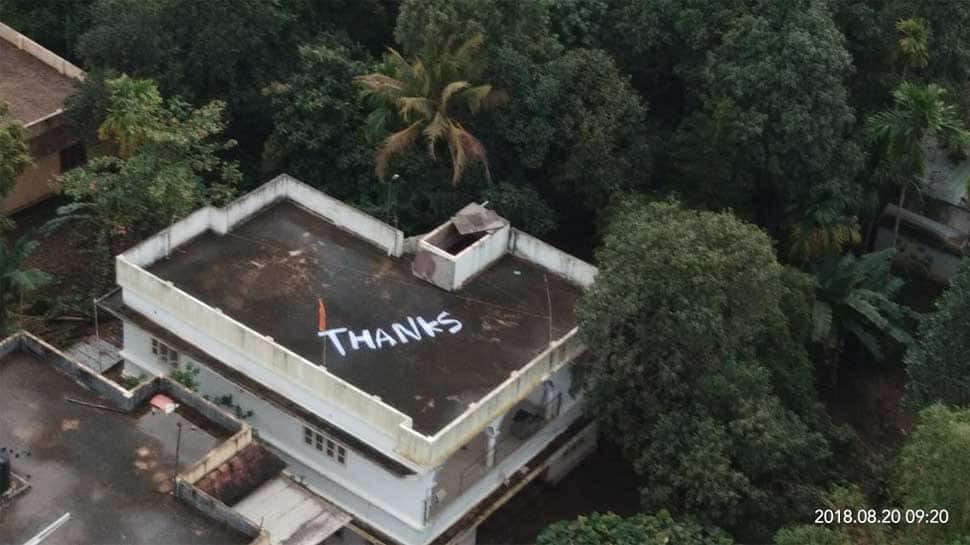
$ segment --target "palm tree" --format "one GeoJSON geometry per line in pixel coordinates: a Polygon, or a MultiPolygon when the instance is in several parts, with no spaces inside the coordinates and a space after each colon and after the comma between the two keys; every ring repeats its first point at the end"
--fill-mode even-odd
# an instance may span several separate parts
{"type": "Polygon", "coordinates": [[[901,343],[908,345],[912,340],[906,329],[906,320],[914,315],[908,308],[895,302],[903,283],[901,279],[888,276],[895,248],[887,248],[881,251],[857,257],[851,254],[826,259],[812,267],[815,278],[815,300],[813,310],[813,342],[840,345],[847,335],[855,337],[877,361],[883,358],[882,339],[887,335],[901,343]]]}
{"type": "Polygon", "coordinates": [[[896,215],[893,236],[893,248],[897,242],[901,213],[907,190],[912,186],[918,186],[926,170],[926,144],[929,137],[935,138],[949,147],[965,147],[970,141],[970,133],[963,127],[956,108],[943,99],[947,91],[935,84],[921,85],[904,81],[893,93],[894,106],[889,110],[872,115],[866,120],[865,133],[876,145],[878,150],[876,175],[897,187],[899,193],[898,204],[899,211],[896,215]]]}
{"type": "Polygon", "coordinates": [[[897,59],[901,60],[903,66],[902,79],[907,79],[909,69],[913,68],[917,69],[924,68],[928,65],[929,55],[928,41],[929,31],[924,20],[911,18],[897,21],[896,28],[899,33],[899,39],[897,44],[896,55],[897,59]]]}
{"type": "Polygon", "coordinates": [[[47,273],[35,268],[25,268],[25,261],[37,246],[38,242],[30,239],[25,235],[18,239],[10,248],[6,241],[0,240],[0,326],[6,326],[10,303],[16,303],[25,292],[31,291],[49,283],[52,279],[47,273]]]}
{"type": "Polygon", "coordinates": [[[808,204],[799,209],[792,210],[792,214],[796,219],[787,227],[788,256],[793,262],[806,263],[814,261],[825,256],[838,255],[848,246],[861,243],[858,219],[847,212],[854,206],[853,197],[837,179],[826,183],[816,184],[810,191],[808,204]]]}
{"type": "Polygon", "coordinates": [[[130,158],[137,148],[147,140],[159,124],[163,105],[163,98],[152,80],[131,78],[125,75],[105,82],[111,99],[104,120],[97,130],[100,140],[113,140],[118,146],[118,155],[123,158],[130,158]]]}
{"type": "Polygon", "coordinates": [[[479,34],[456,46],[453,40],[447,40],[443,48],[431,58],[417,57],[408,62],[398,51],[389,48],[379,72],[354,78],[372,109],[368,119],[368,128],[372,134],[385,134],[390,126],[405,126],[387,136],[379,147],[375,159],[375,172],[382,181],[386,179],[390,160],[410,148],[423,136],[426,140],[428,153],[432,160],[436,160],[438,145],[445,144],[450,152],[452,165],[452,183],[457,185],[469,163],[482,163],[488,178],[489,172],[485,149],[481,142],[461,124],[457,116],[466,111],[471,114],[502,104],[507,100],[507,94],[487,84],[472,84],[483,72],[480,52],[484,37],[479,34]]]}

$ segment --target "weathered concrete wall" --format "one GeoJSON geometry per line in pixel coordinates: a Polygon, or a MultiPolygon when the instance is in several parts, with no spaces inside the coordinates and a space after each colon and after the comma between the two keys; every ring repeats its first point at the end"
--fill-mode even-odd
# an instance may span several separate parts
{"type": "MultiPolygon", "coordinates": [[[[199,392],[212,398],[231,395],[235,404],[245,411],[252,411],[252,415],[246,419],[246,424],[252,427],[259,440],[291,455],[312,470],[326,476],[337,485],[328,485],[327,496],[329,500],[347,510],[352,510],[347,506],[372,504],[373,512],[386,513],[386,519],[368,521],[375,526],[385,528],[393,524],[419,527],[422,523],[422,502],[431,486],[431,474],[400,477],[348,445],[344,445],[349,453],[343,466],[303,442],[303,428],[305,422],[210,369],[206,365],[182,354],[183,364],[192,364],[199,368],[199,392]]],[[[147,344],[134,336],[149,337],[147,333],[133,325],[125,329],[125,344],[134,347],[146,347],[139,351],[132,350],[127,357],[140,358],[151,357],[147,344]]]]}
{"type": "Polygon", "coordinates": [[[0,23],[0,39],[3,39],[29,54],[60,73],[70,78],[83,81],[85,75],[84,71],[22,34],[6,24],[0,23]]]}
{"type": "MultiPolygon", "coordinates": [[[[912,270],[918,270],[935,282],[947,283],[956,275],[963,257],[946,250],[939,248],[937,244],[907,236],[901,233],[896,245],[897,251],[895,261],[912,270]]],[[[880,226],[877,231],[874,247],[878,249],[886,248],[892,245],[892,229],[880,226]]]]}
{"type": "Polygon", "coordinates": [[[404,245],[404,236],[402,232],[287,175],[282,174],[223,208],[204,207],[183,218],[171,226],[122,254],[130,263],[144,267],[169,254],[172,250],[208,230],[224,235],[238,224],[244,222],[257,212],[281,200],[287,199],[326,219],[341,228],[377,246],[391,255],[401,256],[404,245]]]}
{"type": "Polygon", "coordinates": [[[471,405],[464,413],[432,437],[428,438],[409,429],[403,431],[399,445],[399,452],[412,460],[431,466],[438,466],[498,417],[506,413],[520,401],[528,396],[538,386],[586,350],[578,336],[578,330],[574,328],[569,334],[554,342],[521,370],[512,373],[511,377],[479,402],[471,405]]]}
{"type": "Polygon", "coordinates": [[[514,255],[543,267],[584,288],[591,286],[598,272],[596,267],[582,260],[564,252],[518,229],[512,229],[512,235],[509,240],[510,250],[514,255]]]}
{"type": "MultiPolygon", "coordinates": [[[[582,402],[567,410],[551,421],[517,449],[499,462],[484,476],[462,493],[461,497],[446,506],[428,522],[425,535],[437,535],[445,531],[467,514],[469,510],[505,484],[506,480],[525,468],[530,471],[536,470],[541,468],[527,466],[528,462],[565,432],[572,425],[582,417],[584,408],[582,402]]],[[[565,450],[562,446],[548,460],[554,459],[565,450]]]]}
{"type": "Polygon", "coordinates": [[[220,522],[248,537],[254,538],[250,545],[266,545],[270,543],[268,532],[260,528],[257,524],[223,503],[179,477],[176,486],[176,496],[182,501],[198,510],[213,520],[220,522]]]}
{"type": "Polygon", "coordinates": [[[226,430],[233,433],[244,432],[247,426],[240,420],[232,416],[223,408],[207,400],[181,384],[170,379],[162,380],[160,391],[168,395],[172,398],[191,408],[209,421],[226,430]]]}
{"type": "Polygon", "coordinates": [[[554,484],[560,481],[588,457],[596,451],[598,443],[598,426],[594,423],[567,443],[560,452],[550,458],[549,464],[544,476],[545,481],[554,484]]]}
{"type": "Polygon", "coordinates": [[[52,195],[55,191],[54,181],[60,174],[60,156],[58,152],[42,157],[33,159],[33,164],[27,167],[17,178],[13,189],[0,203],[0,209],[7,213],[16,211],[37,203],[52,195]]]}
{"type": "Polygon", "coordinates": [[[245,426],[238,432],[218,446],[209,451],[203,458],[182,471],[179,475],[179,479],[194,485],[206,475],[231,459],[242,450],[253,442],[252,428],[245,426]]]}
{"type": "Polygon", "coordinates": [[[461,287],[469,280],[505,255],[510,235],[510,226],[506,226],[478,240],[470,246],[461,251],[455,258],[455,283],[456,289],[461,287]]]}
{"type": "Polygon", "coordinates": [[[53,346],[25,331],[20,331],[11,339],[16,339],[17,349],[29,351],[33,355],[109,401],[123,411],[133,410],[145,396],[145,392],[154,386],[152,382],[144,384],[134,392],[130,392],[86,367],[72,360],[53,346]]]}
{"type": "Polygon", "coordinates": [[[278,344],[178,289],[173,285],[127,262],[123,255],[116,259],[116,281],[122,288],[125,303],[202,348],[219,359],[282,393],[294,396],[303,388],[315,396],[343,409],[349,417],[360,419],[374,429],[393,437],[402,424],[411,426],[411,418],[278,344]]]}
{"type": "MultiPolygon", "coordinates": [[[[507,224],[501,228],[484,236],[454,255],[443,249],[449,237],[460,237],[451,219],[423,236],[417,241],[415,251],[420,252],[425,259],[429,259],[435,264],[433,273],[426,275],[426,280],[448,291],[458,290],[469,280],[506,254],[511,229],[507,224]]],[[[471,204],[462,209],[462,212],[475,205],[471,204]]]]}

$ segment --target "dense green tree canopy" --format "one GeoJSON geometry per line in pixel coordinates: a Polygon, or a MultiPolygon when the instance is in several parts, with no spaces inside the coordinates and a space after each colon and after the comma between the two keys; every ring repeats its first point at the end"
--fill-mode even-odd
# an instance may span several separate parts
{"type": "Polygon", "coordinates": [[[95,0],[0,0],[0,20],[61,56],[75,61],[75,43],[79,36],[89,25],[89,9],[95,0]]]}
{"type": "Polygon", "coordinates": [[[91,207],[95,218],[101,225],[117,234],[145,233],[159,228],[187,214],[206,201],[222,202],[231,194],[240,177],[237,168],[221,159],[219,154],[235,144],[220,137],[225,125],[223,103],[215,101],[195,110],[176,98],[165,103],[152,81],[122,77],[108,82],[109,95],[108,114],[99,134],[122,151],[120,157],[104,155],[62,176],[63,193],[91,207]]]}
{"type": "Polygon", "coordinates": [[[9,244],[4,240],[0,240],[0,327],[6,332],[10,332],[9,315],[12,306],[23,302],[22,297],[24,293],[32,291],[46,284],[52,282],[53,278],[45,272],[27,265],[26,260],[39,244],[26,235],[9,244]]]}
{"type": "Polygon", "coordinates": [[[920,325],[917,342],[910,349],[906,355],[905,361],[909,379],[906,392],[909,400],[915,406],[922,407],[937,402],[965,406],[970,405],[970,357],[970,334],[970,278],[970,260],[963,260],[958,273],[936,304],[935,310],[926,316],[920,325]]]}
{"type": "Polygon", "coordinates": [[[588,516],[581,516],[577,520],[557,523],[544,530],[537,540],[537,545],[732,545],[734,541],[719,529],[705,527],[691,520],[674,520],[667,511],[661,511],[655,515],[639,515],[628,518],[623,518],[614,514],[603,514],[595,513],[588,516]]]}
{"type": "Polygon", "coordinates": [[[913,314],[895,301],[903,284],[901,279],[890,276],[891,262],[896,249],[888,248],[881,251],[857,257],[851,254],[822,261],[813,267],[816,280],[815,299],[813,311],[813,341],[828,344],[848,336],[855,337],[876,361],[884,358],[883,346],[886,338],[891,338],[906,345],[912,340],[907,331],[906,319],[913,314]]]}
{"type": "MultiPolygon", "coordinates": [[[[790,289],[783,267],[777,262],[767,234],[727,213],[695,212],[669,202],[647,204],[631,198],[617,207],[599,254],[600,276],[578,306],[582,334],[589,346],[597,346],[597,360],[587,376],[595,409],[643,478],[643,501],[648,508],[666,507],[698,515],[712,523],[753,536],[763,536],[776,522],[811,505],[818,473],[815,468],[831,455],[826,440],[781,398],[780,378],[761,339],[767,336],[791,336],[794,331],[780,309],[787,308],[790,289]]],[[[804,350],[798,341],[787,344],[789,358],[804,350]]],[[[798,389],[811,389],[811,380],[798,383],[798,389]]],[[[808,365],[803,356],[796,363],[808,365]]]]}
{"type": "Polygon", "coordinates": [[[6,195],[15,187],[16,179],[32,162],[25,139],[26,132],[18,121],[8,117],[8,109],[5,103],[0,102],[0,198],[6,195]]]}
{"type": "Polygon", "coordinates": [[[970,504],[970,488],[954,484],[963,482],[970,471],[970,409],[954,409],[938,404],[929,407],[920,412],[917,424],[906,441],[901,451],[895,481],[895,488],[900,507],[908,509],[922,509],[928,512],[933,509],[946,509],[949,516],[948,523],[915,525],[907,530],[916,538],[914,542],[933,543],[970,535],[970,514],[965,507],[970,504]]]}

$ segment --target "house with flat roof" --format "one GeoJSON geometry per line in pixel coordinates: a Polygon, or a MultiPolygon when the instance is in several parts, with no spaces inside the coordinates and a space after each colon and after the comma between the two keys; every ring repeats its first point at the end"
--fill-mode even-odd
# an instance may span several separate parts
{"type": "Polygon", "coordinates": [[[7,103],[11,116],[25,127],[30,152],[35,163],[18,177],[15,187],[0,203],[0,211],[9,213],[36,203],[52,195],[55,191],[51,184],[62,173],[83,163],[86,158],[84,146],[74,134],[64,115],[64,101],[75,92],[78,84],[84,77],[83,71],[7,25],[0,23],[0,100],[7,103]]]}
{"type": "Polygon", "coordinates": [[[472,203],[433,231],[414,237],[283,174],[224,208],[204,207],[115,258],[118,289],[102,298],[98,304],[123,322],[123,357],[128,375],[164,375],[198,368],[199,392],[211,398],[230,398],[261,440],[287,464],[287,471],[303,486],[348,515],[346,524],[327,539],[326,544],[474,545],[476,527],[527,483],[538,478],[558,480],[595,448],[596,430],[572,384],[572,370],[587,354],[578,334],[574,304],[596,276],[596,268],[519,230],[485,206],[472,203]]]}

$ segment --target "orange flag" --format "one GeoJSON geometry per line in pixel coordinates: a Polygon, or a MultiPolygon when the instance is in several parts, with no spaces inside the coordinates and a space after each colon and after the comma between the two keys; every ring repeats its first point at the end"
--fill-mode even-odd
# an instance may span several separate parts
{"type": "Polygon", "coordinates": [[[318,327],[321,332],[326,330],[326,309],[324,303],[322,299],[318,298],[318,327]]]}

